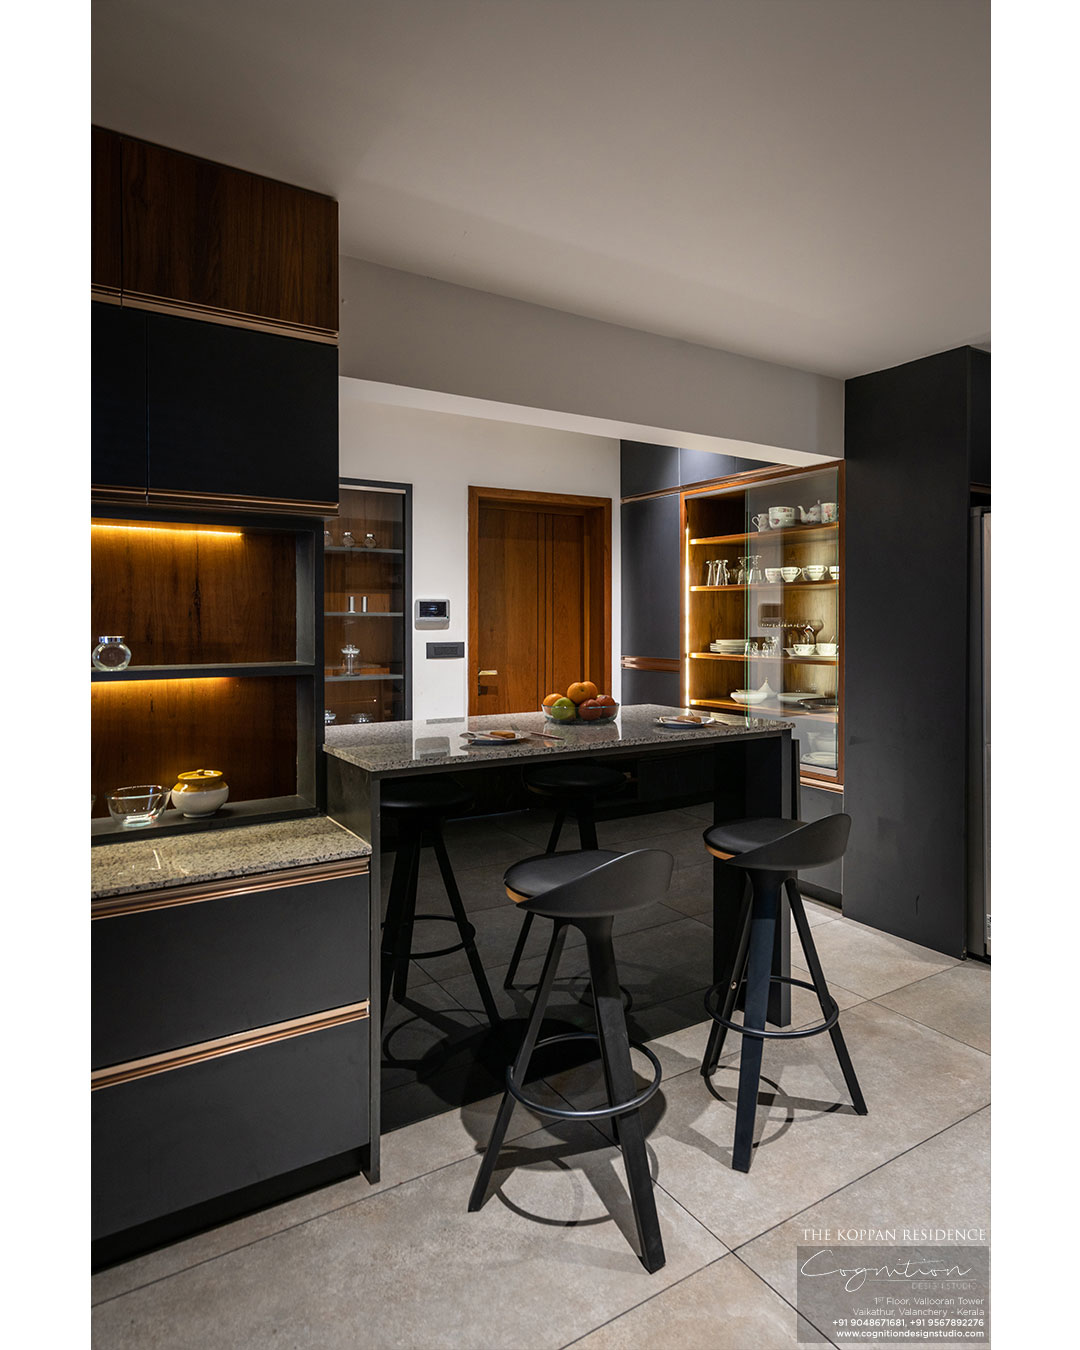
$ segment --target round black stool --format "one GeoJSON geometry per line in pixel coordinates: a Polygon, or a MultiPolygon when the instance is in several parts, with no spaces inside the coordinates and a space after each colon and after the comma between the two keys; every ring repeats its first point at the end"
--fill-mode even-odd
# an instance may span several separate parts
{"type": "MultiPolygon", "coordinates": [[[[571,814],[577,820],[580,849],[585,850],[598,850],[595,820],[596,802],[601,795],[609,795],[624,788],[626,780],[622,773],[610,767],[585,761],[579,762],[543,764],[524,769],[522,777],[526,787],[535,794],[553,801],[557,810],[545,853],[554,855],[566,816],[571,814]]],[[[504,981],[504,989],[512,988],[518,967],[535,917],[531,912],[526,915],[504,981]]]]}
{"type": "Polygon", "coordinates": [[[507,1085],[469,1202],[470,1212],[482,1208],[516,1100],[539,1115],[568,1120],[612,1120],[623,1157],[639,1241],[639,1257],[650,1274],[663,1266],[665,1261],[646,1149],[640,1108],[657,1092],[662,1066],[647,1047],[635,1046],[649,1058],[656,1072],[650,1085],[636,1094],[626,1025],[612,945],[612,927],[615,914],[656,903],[667,890],[673,866],[671,855],[654,849],[621,854],[601,849],[532,857],[512,866],[504,876],[507,892],[526,912],[553,919],[554,929],[521,1048],[506,1075],[507,1085]],[[559,1109],[528,1099],[523,1090],[534,1049],[580,1038],[598,1041],[610,1105],[592,1110],[559,1109]],[[572,1033],[537,1040],[569,927],[574,926],[584,934],[593,995],[596,1033],[572,1033]]]}
{"type": "Polygon", "coordinates": [[[399,824],[400,834],[391,881],[381,951],[381,1007],[384,1018],[391,992],[399,1003],[406,998],[409,965],[412,960],[436,957],[464,949],[489,1022],[494,1026],[500,1020],[475,943],[475,928],[468,922],[442,834],[442,824],[446,817],[471,805],[471,794],[445,777],[385,780],[380,808],[399,824]],[[451,915],[415,914],[421,851],[426,843],[433,847],[451,908],[451,915]],[[413,927],[416,922],[455,923],[460,940],[448,946],[421,952],[412,951],[413,927]]]}
{"type": "Polygon", "coordinates": [[[729,980],[706,991],[705,1007],[713,1022],[700,1073],[707,1077],[715,1070],[728,1028],[743,1035],[732,1164],[736,1170],[750,1171],[758,1091],[764,1039],[798,1039],[828,1031],[857,1114],[867,1115],[867,1108],[838,1023],[839,1009],[828,990],[797,885],[797,870],[829,863],[843,857],[852,819],[844,813],[810,823],[787,819],[762,818],[736,821],[711,827],[703,836],[709,853],[731,865],[745,870],[751,882],[751,894],[729,980]],[[789,1031],[765,1030],[769,986],[775,980],[815,991],[824,1020],[810,1027],[789,1031]],[[770,974],[781,889],[785,887],[812,982],[770,974]],[[743,980],[746,985],[743,1024],[731,1021],[743,980]]]}

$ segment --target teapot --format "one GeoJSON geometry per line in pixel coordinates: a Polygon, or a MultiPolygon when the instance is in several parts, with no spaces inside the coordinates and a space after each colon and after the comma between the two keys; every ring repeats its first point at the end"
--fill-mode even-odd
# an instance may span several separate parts
{"type": "Polygon", "coordinates": [[[803,507],[799,506],[795,508],[799,513],[800,524],[820,523],[821,519],[821,501],[807,511],[803,507]]]}

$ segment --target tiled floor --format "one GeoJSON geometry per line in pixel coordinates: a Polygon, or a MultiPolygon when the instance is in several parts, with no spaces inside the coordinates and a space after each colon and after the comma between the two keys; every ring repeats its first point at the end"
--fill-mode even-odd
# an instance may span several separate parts
{"type": "MultiPolygon", "coordinates": [[[[504,1045],[486,1029],[462,954],[425,962],[410,990],[411,1008],[392,1010],[386,1089],[388,1114],[408,1123],[384,1135],[383,1179],[375,1188],[359,1177],[318,1191],[104,1272],[93,1279],[93,1344],[100,1350],[244,1350],[277,1345],[295,1350],[437,1350],[540,1350],[544,1347],[761,1350],[796,1346],[795,1253],[805,1228],[876,1227],[901,1219],[912,1226],[989,1227],[989,968],[955,961],[859,925],[811,903],[811,924],[870,1110],[865,1118],[851,1112],[827,1036],[766,1045],[754,1164],[748,1175],[729,1167],[738,1046],[723,1058],[711,1093],[697,1071],[707,1034],[699,1000],[709,977],[708,869],[700,863],[701,814],[694,810],[612,824],[601,840],[624,848],[643,841],[673,851],[678,865],[667,900],[626,926],[615,940],[622,981],[633,993],[632,1036],[649,1041],[664,1067],[664,1085],[647,1109],[650,1155],[668,1263],[656,1275],[645,1274],[632,1249],[633,1226],[619,1154],[604,1131],[587,1124],[545,1124],[518,1106],[490,1197],[480,1213],[468,1214],[467,1200],[496,1104],[504,1045]]],[[[450,849],[501,1008],[512,1019],[524,1013],[528,995],[500,989],[520,923],[497,884],[504,867],[546,840],[543,823],[521,818],[495,826],[456,826],[450,849]]],[[[602,1096],[598,1072],[588,1064],[549,1073],[532,1090],[558,1104],[584,1105],[602,1096]]],[[[580,950],[572,949],[553,1015],[571,1024],[586,1022],[580,950]]],[[[545,939],[536,931],[519,980],[535,980],[545,939]]],[[[817,1020],[813,996],[795,991],[795,1022],[817,1020]]]]}

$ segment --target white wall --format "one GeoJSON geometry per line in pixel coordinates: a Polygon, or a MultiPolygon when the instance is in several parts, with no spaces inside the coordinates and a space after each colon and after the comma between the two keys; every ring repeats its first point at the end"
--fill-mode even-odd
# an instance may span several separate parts
{"type": "Polygon", "coordinates": [[[381,385],[503,406],[508,420],[535,423],[546,414],[578,419],[574,430],[794,464],[843,457],[843,381],[580,316],[342,256],[340,260],[340,374],[381,385]]]}
{"type": "Polygon", "coordinates": [[[413,490],[413,597],[449,597],[451,628],[434,632],[413,630],[413,720],[464,715],[468,705],[466,682],[468,660],[426,660],[425,645],[429,640],[461,641],[467,644],[467,490],[470,485],[573,493],[613,499],[612,566],[613,697],[619,698],[618,640],[621,614],[619,518],[620,445],[617,439],[370,402],[361,380],[340,379],[340,476],[412,483],[413,490]]]}

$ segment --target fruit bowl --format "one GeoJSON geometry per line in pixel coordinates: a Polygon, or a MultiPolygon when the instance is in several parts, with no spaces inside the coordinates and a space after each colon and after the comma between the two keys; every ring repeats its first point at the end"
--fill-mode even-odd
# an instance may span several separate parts
{"type": "Polygon", "coordinates": [[[578,705],[573,716],[561,717],[552,714],[550,708],[544,706],[540,709],[544,714],[546,720],[564,724],[575,724],[593,722],[606,722],[612,720],[617,714],[620,708],[616,702],[598,707],[588,708],[584,710],[578,705]]]}

